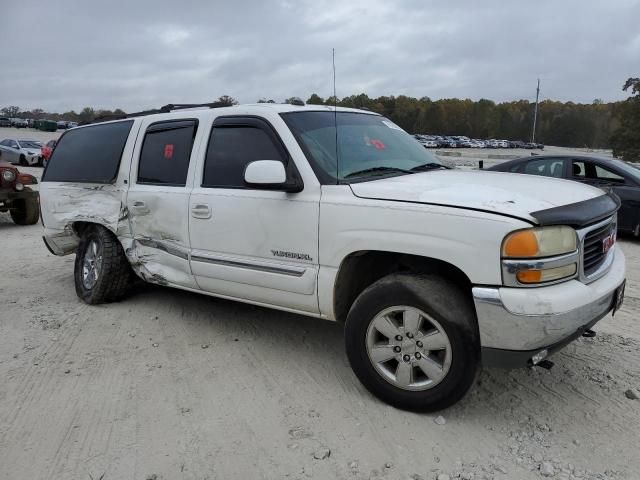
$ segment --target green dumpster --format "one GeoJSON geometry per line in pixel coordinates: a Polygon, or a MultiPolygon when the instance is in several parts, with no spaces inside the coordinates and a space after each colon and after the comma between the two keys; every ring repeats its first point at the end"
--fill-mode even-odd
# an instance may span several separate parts
{"type": "Polygon", "coordinates": [[[49,120],[36,120],[34,123],[34,127],[35,129],[44,131],[53,132],[57,131],[57,122],[49,120]]]}

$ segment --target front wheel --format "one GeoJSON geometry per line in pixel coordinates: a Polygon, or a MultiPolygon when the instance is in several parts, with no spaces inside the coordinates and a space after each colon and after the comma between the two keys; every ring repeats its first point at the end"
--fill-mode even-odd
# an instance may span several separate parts
{"type": "Polygon", "coordinates": [[[348,315],[345,330],[346,352],[353,370],[358,378],[369,391],[382,400],[398,408],[415,411],[435,411],[448,407],[461,399],[472,385],[480,364],[478,335],[473,308],[469,300],[459,288],[441,277],[430,275],[392,274],[372,284],[357,298],[348,315]]]}
{"type": "Polygon", "coordinates": [[[113,234],[103,227],[95,225],[87,228],[83,233],[76,255],[74,274],[76,292],[79,298],[89,304],[96,304],[120,300],[125,296],[128,289],[131,277],[131,269],[120,242],[113,234]]]}

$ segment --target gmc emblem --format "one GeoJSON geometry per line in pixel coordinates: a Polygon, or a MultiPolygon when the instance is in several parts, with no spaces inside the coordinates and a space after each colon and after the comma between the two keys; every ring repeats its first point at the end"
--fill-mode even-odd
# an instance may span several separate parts
{"type": "Polygon", "coordinates": [[[606,253],[612,248],[616,241],[616,231],[614,230],[606,237],[602,240],[602,249],[603,253],[606,253]]]}

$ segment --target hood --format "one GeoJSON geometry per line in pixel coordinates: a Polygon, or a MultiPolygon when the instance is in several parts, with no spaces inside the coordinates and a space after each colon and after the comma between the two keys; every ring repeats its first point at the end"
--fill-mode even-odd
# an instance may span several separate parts
{"type": "Polygon", "coordinates": [[[605,195],[602,190],[577,182],[546,177],[499,172],[454,170],[436,170],[428,172],[394,177],[366,182],[354,183],[350,185],[354,194],[362,198],[442,205],[491,212],[520,218],[535,223],[539,223],[532,213],[582,202],[605,195]]]}
{"type": "Polygon", "coordinates": [[[41,150],[40,148],[23,148],[24,151],[31,155],[33,155],[40,154],[41,150]]]}

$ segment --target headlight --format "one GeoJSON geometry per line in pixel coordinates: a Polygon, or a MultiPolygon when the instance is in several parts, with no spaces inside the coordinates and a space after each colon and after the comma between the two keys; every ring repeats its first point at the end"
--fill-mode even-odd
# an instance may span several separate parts
{"type": "Polygon", "coordinates": [[[506,237],[503,243],[502,252],[503,257],[508,258],[532,258],[545,257],[564,254],[572,252],[577,249],[577,236],[575,230],[570,227],[564,226],[553,226],[551,227],[533,228],[512,233],[506,237]]]}
{"type": "Polygon", "coordinates": [[[561,281],[574,277],[577,273],[578,263],[578,245],[577,234],[573,228],[566,226],[552,226],[516,231],[506,236],[502,245],[502,267],[504,284],[510,286],[534,286],[538,284],[561,281]]]}
{"type": "Polygon", "coordinates": [[[12,182],[15,180],[16,176],[14,171],[10,170],[3,170],[2,174],[2,178],[6,181],[8,182],[12,182]]]}

